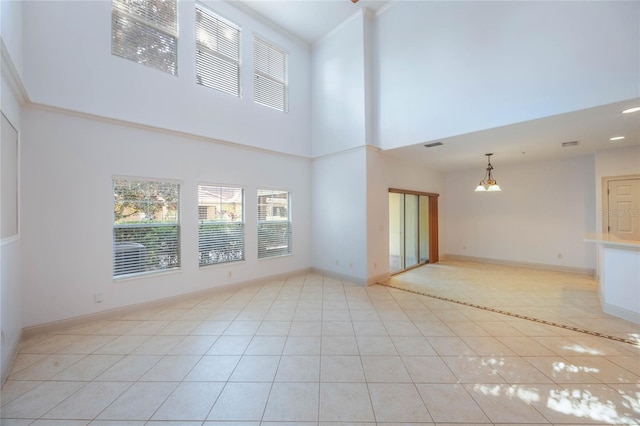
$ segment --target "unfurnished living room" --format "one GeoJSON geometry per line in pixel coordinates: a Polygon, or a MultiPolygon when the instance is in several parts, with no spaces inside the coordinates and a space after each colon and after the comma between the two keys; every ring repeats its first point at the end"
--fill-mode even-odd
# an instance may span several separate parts
{"type": "Polygon", "coordinates": [[[639,425],[640,417],[640,1],[606,1],[144,0],[0,0],[1,107],[0,232],[0,425],[202,426],[464,425],[639,425]]]}

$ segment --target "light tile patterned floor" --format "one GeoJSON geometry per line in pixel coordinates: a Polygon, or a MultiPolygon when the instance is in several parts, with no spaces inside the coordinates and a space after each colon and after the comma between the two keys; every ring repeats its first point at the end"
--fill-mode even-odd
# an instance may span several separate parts
{"type": "MultiPolygon", "coordinates": [[[[134,314],[37,336],[25,341],[1,393],[1,425],[203,426],[286,425],[388,424],[409,423],[454,425],[511,424],[640,424],[640,347],[383,286],[362,287],[312,273],[288,279],[225,291],[134,314]]],[[[640,326],[604,315],[599,308],[594,280],[580,275],[472,263],[444,262],[397,275],[389,283],[439,296],[541,318],[627,338],[638,338],[640,326]]]]}

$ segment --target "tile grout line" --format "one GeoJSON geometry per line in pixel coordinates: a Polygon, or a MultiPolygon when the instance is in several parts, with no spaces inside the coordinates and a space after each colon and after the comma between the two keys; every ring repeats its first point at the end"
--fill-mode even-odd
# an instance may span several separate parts
{"type": "Polygon", "coordinates": [[[606,334],[573,326],[570,326],[554,322],[533,317],[523,315],[499,309],[475,304],[441,296],[439,296],[417,290],[401,287],[386,283],[379,283],[380,285],[398,290],[415,294],[435,299],[492,312],[517,318],[539,323],[568,330],[603,338],[623,343],[629,344],[636,347],[640,347],[640,343],[632,340],[616,336],[606,334]]]}

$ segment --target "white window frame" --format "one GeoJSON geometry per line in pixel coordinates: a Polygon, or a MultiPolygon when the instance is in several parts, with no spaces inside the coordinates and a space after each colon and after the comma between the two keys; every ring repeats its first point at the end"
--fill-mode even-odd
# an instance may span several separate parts
{"type": "MultiPolygon", "coordinates": [[[[181,182],[172,180],[146,178],[126,176],[112,176],[113,214],[113,250],[112,259],[114,279],[119,279],[177,270],[181,270],[181,226],[180,222],[181,182]],[[162,205],[161,215],[167,214],[169,218],[175,214],[175,220],[168,220],[156,221],[152,218],[146,223],[147,214],[151,209],[150,205],[159,206],[163,200],[159,198],[152,200],[148,198],[132,198],[124,200],[118,197],[116,186],[118,182],[127,182],[144,185],[161,184],[174,185],[177,192],[175,202],[176,206],[173,212],[166,207],[171,201],[162,205]],[[119,203],[143,204],[147,202],[147,211],[139,211],[137,220],[118,220],[116,209],[119,203]]],[[[131,214],[124,217],[133,219],[135,214],[136,210],[131,214]]]]}
{"type": "Polygon", "coordinates": [[[159,70],[177,76],[178,70],[178,17],[177,0],[162,0],[161,2],[173,7],[173,18],[157,14],[153,14],[150,1],[112,0],[112,54],[159,70]],[[129,23],[130,27],[125,39],[119,41],[116,36],[116,31],[119,20],[129,23]],[[158,54],[159,49],[149,49],[155,45],[149,43],[149,39],[158,44],[163,44],[167,47],[174,47],[169,50],[170,61],[167,62],[163,56],[158,54]],[[127,48],[137,44],[135,53],[127,52],[127,48]],[[145,33],[147,37],[141,37],[137,29],[145,33]],[[136,42],[127,46],[126,41],[136,42]],[[142,5],[149,7],[135,7],[142,5]]]}
{"type": "Polygon", "coordinates": [[[254,34],[254,102],[286,113],[288,110],[289,87],[288,82],[288,54],[285,50],[261,37],[254,34]],[[282,86],[282,98],[276,96],[279,86],[282,86]],[[281,67],[277,65],[280,61],[281,67]]]}
{"type": "Polygon", "coordinates": [[[257,230],[258,237],[257,241],[258,245],[258,259],[264,259],[276,257],[288,256],[293,254],[292,245],[291,195],[291,192],[287,190],[277,190],[265,188],[259,188],[257,192],[258,215],[257,230]],[[286,193],[288,198],[285,206],[280,203],[274,202],[277,198],[272,195],[286,193]],[[273,215],[274,211],[282,212],[282,209],[286,209],[286,218],[281,215],[273,215]]]}
{"type": "Polygon", "coordinates": [[[196,58],[196,83],[203,86],[236,96],[240,98],[242,94],[241,83],[241,62],[242,54],[241,50],[242,32],[240,26],[222,17],[218,14],[200,3],[196,3],[195,14],[195,24],[196,34],[195,38],[196,58]],[[208,26],[201,24],[198,18],[199,14],[211,21],[208,26]]]}
{"type": "Polygon", "coordinates": [[[223,264],[245,260],[245,188],[239,185],[234,185],[198,183],[198,259],[200,267],[223,264]],[[215,189],[219,189],[220,196],[225,190],[229,192],[240,191],[241,203],[240,220],[236,220],[224,209],[224,204],[237,204],[224,201],[219,197],[217,203],[214,197],[218,196],[215,189]],[[202,218],[203,207],[209,209],[213,207],[220,217],[215,219],[202,218]],[[210,196],[213,200],[207,200],[210,196]]]}

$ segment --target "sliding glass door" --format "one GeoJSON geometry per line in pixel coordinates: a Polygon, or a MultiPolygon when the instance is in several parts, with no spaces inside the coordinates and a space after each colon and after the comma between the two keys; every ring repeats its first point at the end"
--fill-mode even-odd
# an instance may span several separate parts
{"type": "Polygon", "coordinates": [[[431,218],[435,210],[437,216],[437,209],[430,208],[430,199],[437,197],[437,194],[408,193],[397,190],[389,190],[389,251],[390,273],[395,273],[432,261],[430,257],[430,248],[433,244],[432,237],[436,238],[435,243],[437,247],[437,230],[435,236],[431,236],[433,218],[431,218]]]}
{"type": "Polygon", "coordinates": [[[405,250],[404,235],[404,195],[396,193],[389,193],[389,240],[390,244],[389,251],[390,272],[392,273],[400,271],[404,269],[404,254],[405,250]]]}
{"type": "Polygon", "coordinates": [[[418,196],[408,194],[404,194],[405,215],[404,218],[405,225],[404,240],[405,249],[404,264],[404,269],[417,265],[419,262],[419,235],[418,231],[419,219],[418,196]]]}
{"type": "Polygon", "coordinates": [[[419,196],[419,243],[420,263],[426,263],[430,261],[429,252],[430,239],[429,230],[429,220],[430,212],[429,208],[430,196],[419,196]]]}

